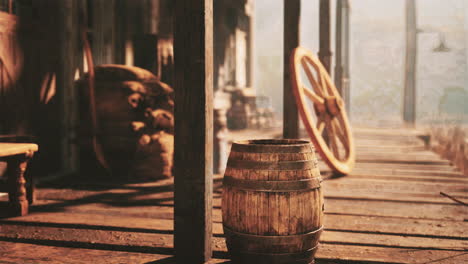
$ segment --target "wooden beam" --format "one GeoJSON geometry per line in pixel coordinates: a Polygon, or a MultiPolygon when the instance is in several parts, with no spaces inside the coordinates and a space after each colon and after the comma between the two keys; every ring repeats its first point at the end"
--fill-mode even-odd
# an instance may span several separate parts
{"type": "Polygon", "coordinates": [[[350,108],[349,106],[350,102],[349,79],[349,9],[349,0],[337,0],[336,5],[336,10],[335,55],[335,62],[334,81],[337,89],[345,102],[345,105],[348,115],[350,114],[350,108]]]}
{"type": "Polygon", "coordinates": [[[335,63],[334,82],[337,89],[341,96],[343,96],[343,64],[342,59],[343,51],[342,53],[343,45],[343,0],[337,0],[336,5],[336,23],[335,28],[336,26],[335,35],[335,63]]]}
{"type": "Polygon", "coordinates": [[[406,0],[406,46],[405,69],[405,80],[403,104],[403,118],[406,123],[410,125],[414,125],[416,117],[416,73],[417,39],[416,10],[416,5],[415,0],[406,0]]]}
{"type": "Polygon", "coordinates": [[[328,73],[330,73],[331,67],[331,58],[332,54],[330,44],[331,43],[330,38],[330,0],[320,0],[319,5],[320,14],[319,15],[319,58],[328,73]]]}
{"type": "Polygon", "coordinates": [[[255,56],[254,49],[255,24],[254,11],[255,10],[254,3],[255,5],[254,0],[248,0],[246,5],[247,5],[248,12],[247,16],[249,16],[248,21],[247,44],[248,44],[247,51],[247,86],[249,87],[253,87],[255,86],[254,71],[254,54],[255,56]]]}
{"type": "Polygon", "coordinates": [[[350,43],[349,39],[350,31],[350,4],[349,0],[344,0],[343,7],[343,29],[342,27],[343,33],[343,47],[342,51],[343,61],[342,59],[343,67],[343,79],[342,83],[343,87],[342,89],[344,92],[343,98],[345,103],[346,110],[348,114],[348,118],[351,118],[351,113],[350,109],[351,104],[350,95],[351,94],[350,87],[350,43]]]}
{"type": "Polygon", "coordinates": [[[188,1],[175,1],[174,41],[175,63],[175,139],[174,165],[175,187],[175,236],[174,243],[177,263],[203,263],[211,258],[212,220],[212,188],[213,108],[212,104],[213,94],[213,0],[192,0],[188,1]]]}
{"type": "Polygon", "coordinates": [[[295,48],[299,46],[300,40],[300,0],[284,0],[284,55],[283,59],[284,61],[283,106],[283,138],[299,138],[299,124],[298,111],[291,85],[289,64],[291,53],[295,48]]]}
{"type": "Polygon", "coordinates": [[[115,7],[116,5],[115,0],[93,0],[91,3],[93,9],[92,18],[93,23],[92,28],[93,32],[92,33],[93,38],[92,45],[94,61],[95,65],[114,63],[115,47],[115,26],[116,28],[115,7]]]}
{"type": "Polygon", "coordinates": [[[74,88],[74,77],[77,64],[77,52],[81,49],[79,40],[78,21],[78,15],[77,10],[79,2],[70,0],[64,1],[60,1],[56,0],[59,25],[58,25],[58,51],[61,56],[58,56],[56,76],[57,94],[59,98],[60,106],[60,118],[61,122],[60,126],[62,135],[61,142],[61,166],[64,171],[77,171],[78,167],[78,151],[76,143],[76,129],[78,121],[78,110],[77,92],[74,88]]]}

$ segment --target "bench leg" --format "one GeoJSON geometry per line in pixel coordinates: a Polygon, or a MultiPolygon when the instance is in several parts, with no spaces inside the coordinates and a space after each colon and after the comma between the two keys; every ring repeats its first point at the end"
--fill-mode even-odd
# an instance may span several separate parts
{"type": "Polygon", "coordinates": [[[29,158],[27,155],[17,155],[8,158],[7,162],[8,162],[7,172],[8,182],[9,204],[12,216],[23,216],[28,214],[29,207],[29,203],[27,198],[26,185],[26,181],[24,176],[29,158]]]}
{"type": "Polygon", "coordinates": [[[36,198],[35,191],[35,183],[33,175],[30,173],[26,173],[25,177],[26,179],[26,194],[29,205],[31,205],[35,202],[36,198]]]}

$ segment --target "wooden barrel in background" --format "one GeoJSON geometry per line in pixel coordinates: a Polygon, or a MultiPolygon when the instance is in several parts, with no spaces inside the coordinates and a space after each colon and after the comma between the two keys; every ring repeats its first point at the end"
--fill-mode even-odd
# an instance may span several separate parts
{"type": "Polygon", "coordinates": [[[234,263],[277,264],[308,264],[314,262],[314,255],[317,249],[319,237],[322,231],[323,209],[323,195],[320,187],[321,179],[314,148],[308,141],[285,139],[281,140],[257,140],[234,142],[232,146],[224,178],[222,203],[223,225],[228,250],[234,263]]]}

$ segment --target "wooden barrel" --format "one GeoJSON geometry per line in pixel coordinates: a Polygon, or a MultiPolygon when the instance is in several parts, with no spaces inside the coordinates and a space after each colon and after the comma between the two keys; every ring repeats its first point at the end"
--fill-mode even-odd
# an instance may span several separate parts
{"type": "Polygon", "coordinates": [[[314,262],[314,255],[318,246],[318,242],[322,229],[323,209],[323,197],[320,186],[321,178],[313,146],[307,141],[288,139],[281,140],[256,140],[233,142],[224,177],[222,203],[223,225],[227,246],[232,259],[235,263],[276,264],[308,264],[314,262]]]}

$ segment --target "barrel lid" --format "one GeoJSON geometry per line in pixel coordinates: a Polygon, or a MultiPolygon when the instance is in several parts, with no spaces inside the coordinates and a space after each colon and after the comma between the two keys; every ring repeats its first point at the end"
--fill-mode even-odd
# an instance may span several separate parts
{"type": "Polygon", "coordinates": [[[310,142],[311,141],[296,139],[254,139],[250,140],[233,141],[231,150],[237,152],[262,153],[303,153],[314,152],[314,148],[310,142]]]}

